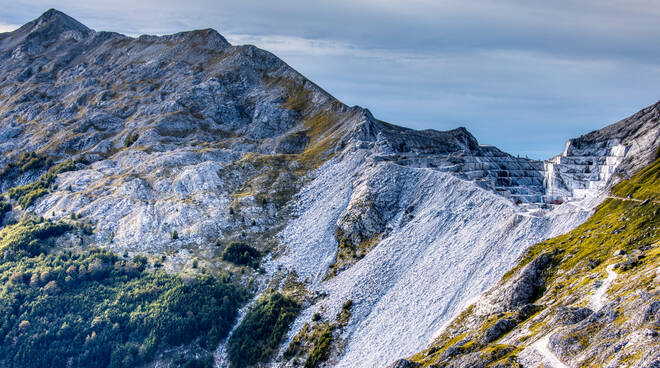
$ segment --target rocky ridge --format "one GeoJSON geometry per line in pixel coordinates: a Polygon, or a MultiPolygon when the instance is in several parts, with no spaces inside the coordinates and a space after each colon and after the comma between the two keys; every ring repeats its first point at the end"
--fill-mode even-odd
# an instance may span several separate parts
{"type": "MultiPolygon", "coordinates": [[[[377,120],[368,110],[342,104],[273,55],[253,46],[232,46],[215,30],[200,30],[165,36],[129,37],[114,33],[93,31],[62,13],[51,9],[39,18],[0,38],[0,162],[6,166],[0,181],[3,190],[36,182],[53,163],[75,160],[73,169],[60,173],[31,203],[6,215],[5,221],[28,214],[56,219],[74,215],[88,221],[95,231],[82,244],[159,257],[167,254],[166,270],[190,270],[194,261],[208,269],[235,269],[218,258],[223,246],[233,240],[247,241],[272,255],[263,263],[264,275],[256,275],[260,290],[283,274],[295,274],[310,292],[323,296],[307,306],[289,331],[290,341],[315,312],[331,319],[348,299],[354,303],[352,317],[336,338],[345,342],[330,355],[328,364],[340,366],[378,366],[421,349],[447,320],[485,289],[491,286],[527,246],[569,230],[585,220],[613,183],[648,162],[658,142],[658,104],[620,123],[574,140],[560,158],[547,163],[514,157],[491,146],[480,145],[464,127],[447,132],[410,130],[377,120]],[[52,162],[13,169],[11,164],[28,151],[52,162]],[[560,198],[563,204],[546,203],[560,198]]],[[[292,365],[279,355],[273,365],[292,365]]]]}

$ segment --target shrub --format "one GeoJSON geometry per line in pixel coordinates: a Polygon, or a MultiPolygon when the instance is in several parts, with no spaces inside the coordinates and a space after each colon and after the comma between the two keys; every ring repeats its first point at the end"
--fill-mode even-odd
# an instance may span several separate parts
{"type": "Polygon", "coordinates": [[[259,251],[245,243],[239,242],[231,242],[225,249],[222,254],[222,260],[233,263],[237,265],[241,265],[250,266],[256,268],[258,265],[260,255],[259,251]]]}
{"type": "Polygon", "coordinates": [[[45,167],[50,166],[51,160],[42,155],[35,155],[28,158],[24,162],[20,167],[20,172],[26,172],[31,170],[39,169],[45,167]]]}
{"type": "Polygon", "coordinates": [[[71,160],[62,162],[52,167],[36,181],[25,185],[9,189],[8,194],[10,198],[15,200],[25,209],[31,205],[40,197],[47,193],[47,188],[53,184],[58,174],[68,171],[71,171],[75,170],[75,163],[71,160]]]}
{"type": "Polygon", "coordinates": [[[139,272],[142,272],[146,267],[148,263],[148,259],[144,256],[140,255],[135,255],[131,261],[132,264],[136,266],[139,272]]]}
{"type": "Polygon", "coordinates": [[[337,323],[340,328],[343,328],[348,322],[351,317],[351,311],[353,304],[352,300],[348,299],[347,301],[343,303],[342,308],[342,310],[338,313],[336,317],[337,319],[337,323]]]}
{"type": "Polygon", "coordinates": [[[8,163],[0,170],[0,177],[3,177],[7,175],[11,175],[20,174],[28,171],[46,168],[52,166],[53,162],[46,154],[38,154],[34,152],[25,152],[18,156],[16,160],[8,163]]]}
{"type": "Polygon", "coordinates": [[[338,325],[327,322],[319,323],[305,324],[298,334],[292,340],[290,344],[284,352],[283,357],[287,360],[294,358],[294,362],[301,358],[306,354],[307,358],[305,360],[304,367],[309,368],[314,368],[319,366],[329,358],[333,340],[333,334],[338,325]]]}
{"type": "Polygon", "coordinates": [[[1,220],[5,213],[12,211],[12,207],[10,203],[3,201],[0,200],[0,220],[1,220]]]}
{"type": "Polygon", "coordinates": [[[39,198],[49,192],[44,188],[37,187],[33,190],[29,191],[19,198],[18,199],[18,204],[24,209],[28,207],[34,203],[39,198]]]}
{"type": "Polygon", "coordinates": [[[234,332],[228,342],[228,354],[232,367],[240,368],[254,365],[260,362],[266,362],[275,354],[290,325],[296,318],[300,310],[300,304],[294,300],[276,292],[264,296],[253,306],[249,310],[241,323],[234,332]]]}
{"type": "Polygon", "coordinates": [[[126,138],[125,143],[125,147],[129,147],[133,145],[138,139],[139,138],[139,134],[137,133],[132,133],[126,138]]]}
{"type": "Polygon", "coordinates": [[[306,368],[315,368],[323,362],[327,360],[330,354],[330,350],[333,339],[333,332],[334,326],[324,322],[314,334],[312,348],[304,366],[306,368]]]}
{"type": "Polygon", "coordinates": [[[26,152],[19,155],[18,160],[8,165],[11,167],[19,168],[21,172],[25,172],[31,170],[44,168],[52,165],[52,159],[48,158],[48,156],[44,154],[38,154],[34,152],[26,152]]]}
{"type": "Polygon", "coordinates": [[[171,239],[175,240],[179,238],[178,233],[176,230],[174,230],[170,232],[170,235],[171,239]]]}
{"type": "Polygon", "coordinates": [[[16,259],[26,256],[30,257],[38,255],[46,251],[50,245],[49,238],[60,236],[66,232],[72,230],[71,226],[65,223],[39,222],[32,220],[28,220],[14,225],[10,225],[4,228],[0,232],[1,239],[0,242],[0,254],[3,259],[16,259]]]}

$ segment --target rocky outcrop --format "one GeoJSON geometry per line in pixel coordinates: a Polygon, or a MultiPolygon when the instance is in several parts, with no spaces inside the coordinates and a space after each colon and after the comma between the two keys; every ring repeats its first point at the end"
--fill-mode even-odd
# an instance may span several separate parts
{"type": "Polygon", "coordinates": [[[485,343],[489,343],[496,340],[511,330],[517,325],[517,321],[512,318],[505,318],[499,320],[494,324],[485,330],[481,338],[485,343]]]}
{"type": "Polygon", "coordinates": [[[389,368],[415,368],[420,366],[420,365],[411,361],[403,359],[400,359],[391,364],[386,367],[389,368]]]}
{"type": "Polygon", "coordinates": [[[533,302],[541,296],[545,287],[545,277],[544,272],[549,265],[553,258],[553,254],[549,253],[543,253],[535,258],[530,262],[517,274],[511,279],[506,281],[486,294],[483,300],[480,304],[481,308],[490,309],[493,311],[514,311],[533,302]]]}
{"type": "Polygon", "coordinates": [[[573,325],[581,321],[590,316],[594,312],[590,309],[585,307],[560,307],[557,313],[557,317],[556,322],[560,323],[564,325],[573,325]]]}

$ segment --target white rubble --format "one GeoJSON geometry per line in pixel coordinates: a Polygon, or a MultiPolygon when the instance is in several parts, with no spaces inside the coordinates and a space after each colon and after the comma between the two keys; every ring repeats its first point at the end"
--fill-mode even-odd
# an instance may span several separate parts
{"type": "Polygon", "coordinates": [[[585,220],[591,213],[590,208],[572,207],[568,212],[557,209],[538,216],[524,216],[512,201],[451,174],[427,168],[411,168],[387,162],[375,164],[367,160],[356,161],[368,155],[367,150],[357,150],[346,159],[330,161],[320,168],[315,180],[301,191],[299,213],[280,235],[282,244],[286,244],[288,253],[272,262],[271,268],[283,267],[296,272],[301,278],[310,280],[310,290],[324,292],[329,295],[301,317],[291,332],[291,338],[314,311],[324,310],[330,320],[348,299],[353,300],[353,316],[346,334],[345,353],[337,367],[378,367],[423,349],[435,336],[441,326],[472,299],[488,288],[507,271],[526,247],[544,239],[566,232],[585,220]],[[396,215],[387,223],[389,235],[352,267],[327,281],[322,281],[337,249],[333,233],[335,224],[341,213],[349,204],[352,184],[369,175],[394,175],[396,180],[374,177],[372,181],[384,180],[395,183],[398,188],[383,188],[398,194],[392,205],[396,215]],[[415,210],[406,213],[411,204],[415,210]]]}

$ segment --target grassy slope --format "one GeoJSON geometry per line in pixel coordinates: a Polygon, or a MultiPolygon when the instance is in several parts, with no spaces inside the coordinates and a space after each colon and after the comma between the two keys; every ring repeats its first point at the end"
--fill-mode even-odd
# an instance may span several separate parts
{"type": "Polygon", "coordinates": [[[532,246],[520,260],[516,267],[507,273],[497,286],[503,287],[534,259],[544,253],[554,254],[552,263],[545,271],[545,290],[535,304],[540,306],[540,310],[516,326],[512,331],[489,343],[483,343],[479,338],[484,330],[499,320],[508,317],[507,313],[480,314],[474,306],[468,308],[448,326],[440,337],[427,349],[411,358],[426,367],[440,361],[447,363],[460,360],[467,354],[478,356],[483,363],[494,365],[518,366],[517,355],[527,346],[546,334],[554,331],[560,327],[556,322],[558,313],[562,307],[583,307],[588,305],[589,296],[594,293],[596,282],[601,282],[607,275],[606,266],[617,265],[618,276],[604,296],[609,300],[618,301],[614,307],[616,319],[611,325],[592,325],[589,330],[572,332],[579,345],[580,353],[565,355],[564,359],[579,361],[582,366],[600,366],[616,358],[618,364],[634,366],[635,362],[648,356],[650,346],[639,346],[636,350],[619,352],[615,358],[606,352],[601,336],[614,329],[623,338],[632,332],[647,328],[658,332],[658,327],[648,323],[642,325],[629,319],[638,312],[641,304],[647,305],[656,300],[660,300],[660,292],[657,280],[656,271],[660,265],[660,206],[657,202],[660,197],[660,159],[656,161],[629,179],[615,186],[612,191],[613,198],[606,199],[597,209],[589,220],[569,233],[532,246]],[[439,359],[451,346],[459,348],[460,354],[450,360],[439,359]],[[618,249],[624,251],[625,255],[613,256],[618,249]],[[630,197],[644,202],[627,199],[630,197]]]}

